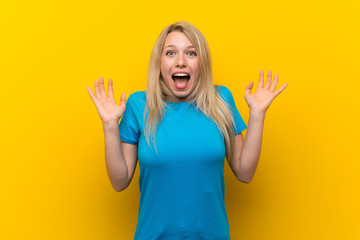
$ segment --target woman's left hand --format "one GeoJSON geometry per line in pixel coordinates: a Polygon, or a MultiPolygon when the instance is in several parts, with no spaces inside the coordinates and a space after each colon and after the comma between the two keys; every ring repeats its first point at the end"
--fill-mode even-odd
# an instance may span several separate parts
{"type": "Polygon", "coordinates": [[[270,105],[277,95],[278,95],[286,88],[288,84],[287,83],[285,84],[277,90],[275,91],[277,83],[278,78],[278,74],[277,73],[275,74],[273,83],[271,84],[272,75],[272,71],[270,69],[267,76],[267,81],[265,87],[263,86],[264,82],[264,72],[261,68],[260,73],[258,86],[254,94],[251,94],[251,90],[254,84],[253,80],[246,88],[245,93],[245,99],[251,111],[255,111],[258,113],[265,114],[266,110],[268,109],[270,105]]]}

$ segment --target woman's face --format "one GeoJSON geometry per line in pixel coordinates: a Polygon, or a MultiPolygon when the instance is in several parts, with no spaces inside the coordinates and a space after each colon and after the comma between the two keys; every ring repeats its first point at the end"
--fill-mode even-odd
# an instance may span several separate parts
{"type": "Polygon", "coordinates": [[[161,63],[160,70],[164,80],[167,85],[171,91],[176,97],[176,99],[168,99],[169,101],[176,102],[181,102],[186,101],[186,97],[191,93],[195,86],[198,80],[199,72],[199,66],[197,53],[195,48],[191,42],[184,33],[178,31],[174,31],[167,35],[165,42],[164,47],[161,54],[161,63]]]}

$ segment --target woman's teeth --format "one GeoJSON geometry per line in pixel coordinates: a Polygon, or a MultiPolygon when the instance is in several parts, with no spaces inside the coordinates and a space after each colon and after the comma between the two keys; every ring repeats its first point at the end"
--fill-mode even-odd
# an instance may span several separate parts
{"type": "Polygon", "coordinates": [[[182,77],[189,76],[189,74],[183,73],[175,73],[177,74],[173,74],[173,77],[177,76],[182,77]]]}

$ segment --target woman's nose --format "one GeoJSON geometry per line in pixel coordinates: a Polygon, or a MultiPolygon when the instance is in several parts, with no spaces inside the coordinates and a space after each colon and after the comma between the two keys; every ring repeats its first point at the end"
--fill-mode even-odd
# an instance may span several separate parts
{"type": "Polygon", "coordinates": [[[179,54],[177,60],[177,66],[185,66],[185,61],[184,56],[183,56],[179,54]]]}

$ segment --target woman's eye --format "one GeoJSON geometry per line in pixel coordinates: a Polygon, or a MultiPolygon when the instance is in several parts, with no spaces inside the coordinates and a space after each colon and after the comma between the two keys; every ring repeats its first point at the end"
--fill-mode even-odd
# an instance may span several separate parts
{"type": "Polygon", "coordinates": [[[192,56],[196,56],[196,52],[189,52],[189,55],[192,56]]]}
{"type": "Polygon", "coordinates": [[[175,53],[171,51],[170,51],[165,54],[167,55],[173,55],[175,53]]]}

